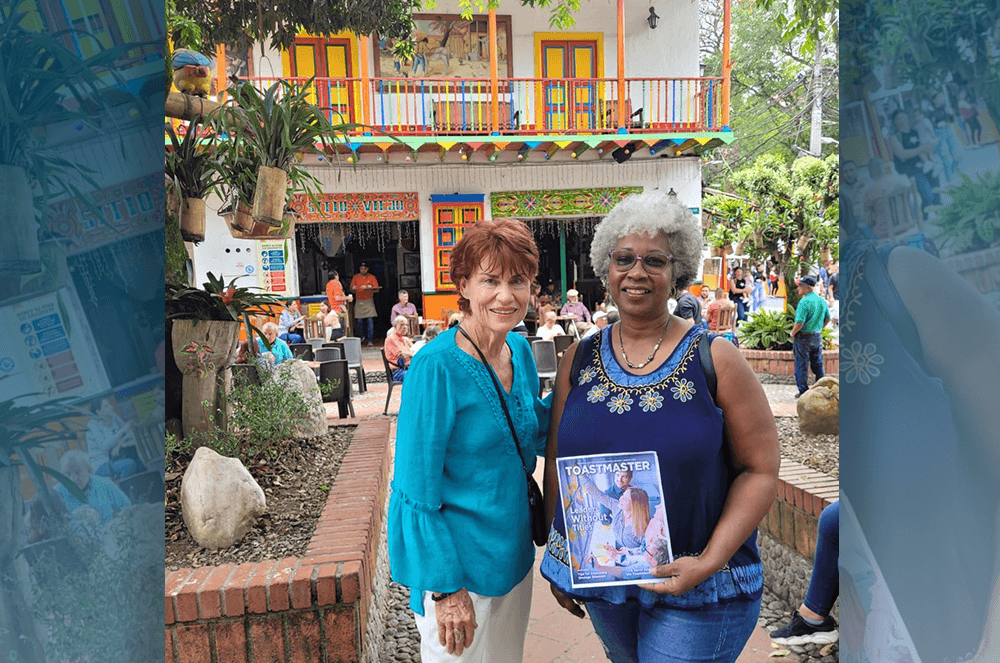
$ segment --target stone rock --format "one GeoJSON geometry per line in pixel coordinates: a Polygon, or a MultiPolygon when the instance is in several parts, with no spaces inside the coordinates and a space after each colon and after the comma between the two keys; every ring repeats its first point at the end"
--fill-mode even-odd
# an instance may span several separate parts
{"type": "Polygon", "coordinates": [[[800,432],[811,434],[839,434],[839,380],[832,376],[825,376],[819,380],[796,401],[800,432]]]}
{"type": "Polygon", "coordinates": [[[227,548],[242,539],[266,510],[265,494],[239,459],[223,457],[207,447],[199,447],[183,476],[180,494],[183,520],[193,539],[204,548],[213,549],[227,548]]]}
{"type": "Polygon", "coordinates": [[[297,433],[303,437],[312,437],[324,434],[328,431],[326,412],[322,399],[322,395],[314,371],[304,362],[297,359],[283,361],[277,368],[277,373],[279,380],[284,375],[289,376],[294,388],[300,389],[310,412],[303,420],[297,422],[297,433]]]}

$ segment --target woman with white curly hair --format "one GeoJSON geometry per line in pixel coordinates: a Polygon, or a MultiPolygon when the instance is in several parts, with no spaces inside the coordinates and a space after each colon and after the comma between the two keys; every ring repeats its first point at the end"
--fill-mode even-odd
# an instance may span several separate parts
{"type": "Polygon", "coordinates": [[[756,528],[776,496],[779,455],[776,428],[767,399],[752,370],[732,342],[703,336],[709,332],[669,313],[666,301],[692,281],[701,258],[702,236],[698,219],[671,194],[652,192],[627,197],[598,225],[591,244],[591,260],[619,311],[620,321],[569,347],[557,375],[546,455],[545,488],[547,515],[552,525],[541,569],[561,607],[582,618],[584,604],[612,663],[703,661],[733,662],[737,659],[757,622],[762,592],[762,568],[756,542],[756,528]],[[565,525],[558,504],[557,457],[647,451],[657,452],[663,489],[663,506],[676,561],[656,566],[651,573],[663,580],[652,584],[588,588],[572,587],[565,525]],[[718,388],[711,387],[701,351],[709,353],[718,388]]]}

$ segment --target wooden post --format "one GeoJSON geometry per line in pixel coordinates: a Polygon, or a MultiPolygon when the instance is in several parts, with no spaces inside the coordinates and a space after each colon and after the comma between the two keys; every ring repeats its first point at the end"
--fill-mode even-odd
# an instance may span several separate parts
{"type": "Polygon", "coordinates": [[[165,105],[165,117],[190,121],[198,118],[202,118],[220,106],[217,102],[202,98],[171,91],[167,97],[165,105]]]}
{"type": "Polygon", "coordinates": [[[624,44],[625,35],[624,32],[624,0],[618,0],[617,7],[617,71],[618,83],[617,108],[617,128],[620,130],[625,127],[626,121],[625,65],[624,44]]]}
{"type": "Polygon", "coordinates": [[[731,0],[724,0],[723,33],[722,68],[723,82],[723,93],[721,114],[722,124],[723,128],[729,129],[731,67],[730,52],[731,16],[731,0]]]}
{"type": "Polygon", "coordinates": [[[489,10],[489,38],[491,106],[490,127],[491,133],[498,133],[499,129],[499,97],[498,74],[497,29],[496,11],[494,7],[489,10]]]}
{"type": "Polygon", "coordinates": [[[225,103],[225,91],[227,87],[226,66],[226,50],[224,44],[219,44],[216,49],[216,66],[217,88],[217,99],[220,104],[225,103]]]}
{"type": "Polygon", "coordinates": [[[361,35],[359,38],[359,55],[361,75],[361,100],[362,106],[361,119],[361,123],[366,125],[370,123],[369,113],[370,97],[370,82],[368,66],[368,60],[370,51],[369,44],[369,39],[367,35],[361,35]]]}

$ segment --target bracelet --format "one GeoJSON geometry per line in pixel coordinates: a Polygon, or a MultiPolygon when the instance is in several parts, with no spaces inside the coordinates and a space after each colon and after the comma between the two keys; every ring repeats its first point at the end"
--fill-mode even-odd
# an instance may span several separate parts
{"type": "Polygon", "coordinates": [[[458,592],[449,592],[447,593],[432,593],[431,595],[432,601],[437,602],[445,599],[458,592]]]}

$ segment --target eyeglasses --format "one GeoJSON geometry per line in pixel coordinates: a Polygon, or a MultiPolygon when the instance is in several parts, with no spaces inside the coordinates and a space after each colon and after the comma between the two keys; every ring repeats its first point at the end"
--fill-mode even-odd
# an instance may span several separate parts
{"type": "Polygon", "coordinates": [[[648,274],[653,275],[661,274],[672,261],[674,257],[672,254],[661,252],[653,252],[649,253],[644,256],[639,256],[630,251],[622,249],[617,249],[609,252],[609,256],[612,264],[618,272],[626,272],[632,269],[637,261],[641,262],[644,269],[648,274]]]}

